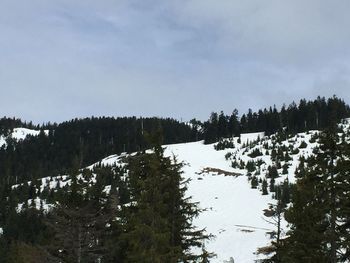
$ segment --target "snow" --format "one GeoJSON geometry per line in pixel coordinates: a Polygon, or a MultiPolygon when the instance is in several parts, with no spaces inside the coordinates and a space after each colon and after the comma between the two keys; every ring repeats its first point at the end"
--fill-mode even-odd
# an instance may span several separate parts
{"type": "MultiPolygon", "coordinates": [[[[319,145],[317,141],[310,143],[310,139],[319,131],[310,131],[306,133],[299,133],[278,143],[275,136],[264,136],[264,133],[255,133],[241,134],[241,143],[238,137],[232,138],[236,148],[216,151],[213,144],[205,145],[201,142],[167,145],[164,153],[169,156],[176,156],[178,160],[187,164],[183,169],[184,177],[191,180],[188,187],[188,195],[200,203],[200,208],[205,209],[193,223],[200,228],[205,228],[209,234],[213,234],[215,238],[206,243],[206,249],[217,254],[217,257],[210,261],[216,263],[229,261],[231,257],[238,263],[252,262],[265,257],[256,254],[257,248],[267,246],[271,243],[269,232],[275,230],[275,226],[267,222],[263,214],[263,210],[268,208],[270,203],[275,203],[271,195],[262,195],[260,189],[251,189],[250,183],[247,176],[247,170],[231,167],[232,158],[226,160],[225,155],[231,153],[235,160],[245,162],[262,160],[263,163],[260,168],[260,175],[255,175],[264,180],[268,171],[268,167],[275,164],[271,157],[271,148],[286,146],[292,160],[287,162],[289,166],[287,174],[282,175],[282,169],[278,170],[280,177],[276,179],[276,183],[282,183],[286,178],[291,182],[296,182],[295,171],[299,164],[299,160],[301,156],[307,157],[313,155],[313,149],[319,145]],[[308,144],[296,154],[292,154],[291,150],[299,147],[303,140],[308,144]],[[264,155],[253,158],[248,155],[255,149],[259,149],[264,155]],[[217,173],[218,169],[234,174],[240,174],[240,176],[227,176],[217,173]],[[269,155],[265,153],[264,143],[269,146],[269,155]]],[[[287,229],[287,224],[284,220],[281,225],[284,233],[287,229]]]]}
{"type": "Polygon", "coordinates": [[[0,137],[0,147],[1,147],[6,144],[6,139],[2,134],[0,137]]]}
{"type": "Polygon", "coordinates": [[[264,137],[265,136],[265,132],[258,132],[256,133],[242,133],[240,137],[241,138],[241,142],[243,143],[247,143],[252,142],[258,140],[259,137],[260,139],[264,137]]]}
{"type": "MultiPolygon", "coordinates": [[[[37,197],[34,199],[30,199],[27,201],[27,205],[28,207],[31,206],[39,210],[42,208],[43,211],[46,212],[50,211],[50,210],[54,205],[46,203],[46,201],[37,197]]],[[[25,203],[21,203],[17,205],[17,209],[16,209],[18,213],[22,211],[24,204],[25,203]]]]}
{"type": "Polygon", "coordinates": [[[28,129],[26,128],[14,128],[11,137],[17,140],[24,140],[28,135],[35,136],[39,135],[40,131],[28,129]]]}
{"type": "Polygon", "coordinates": [[[123,157],[127,156],[127,154],[126,153],[122,153],[119,155],[111,155],[103,159],[102,160],[87,167],[85,168],[88,169],[93,170],[93,168],[100,165],[103,166],[109,166],[122,165],[122,163],[120,162],[123,157]]]}
{"type": "MultiPolygon", "coordinates": [[[[27,136],[37,136],[39,135],[41,131],[40,130],[36,130],[25,128],[14,128],[13,131],[7,136],[19,141],[26,139],[27,136]]],[[[5,145],[6,147],[6,139],[8,138],[3,135],[1,135],[0,138],[0,147],[4,146],[5,145]]],[[[49,130],[44,130],[44,132],[47,136],[49,132],[49,130]]]]}
{"type": "MultiPolygon", "coordinates": [[[[260,168],[261,175],[256,177],[262,179],[266,178],[266,173],[269,166],[275,165],[271,157],[271,151],[273,147],[276,151],[278,147],[285,146],[288,150],[289,156],[293,159],[287,162],[288,166],[288,173],[284,175],[282,173],[282,169],[278,170],[280,177],[276,179],[276,183],[281,183],[287,178],[291,184],[296,181],[295,175],[295,171],[299,164],[300,157],[304,157],[306,158],[312,156],[314,148],[318,147],[319,145],[317,141],[310,143],[311,137],[318,133],[318,131],[310,131],[306,133],[299,133],[290,138],[286,138],[282,142],[278,143],[275,135],[262,137],[261,134],[254,133],[250,135],[245,133],[244,137],[248,138],[249,144],[245,141],[241,140],[241,143],[238,143],[238,137],[234,138],[236,148],[230,151],[233,157],[232,161],[243,161],[246,165],[248,161],[255,161],[262,160],[263,162],[260,168]],[[303,141],[307,143],[306,149],[299,149],[299,153],[293,154],[290,148],[294,149],[298,148],[303,141]],[[248,155],[255,149],[259,149],[264,155],[253,158],[248,155]],[[269,154],[266,154],[265,144],[267,144],[269,148],[269,154]],[[256,141],[259,137],[260,141],[256,141]],[[256,140],[252,140],[254,137],[256,140]]],[[[246,174],[247,170],[237,170],[246,174]]],[[[282,166],[285,162],[281,162],[282,166]]]]}
{"type": "MultiPolygon", "coordinates": [[[[232,161],[247,163],[249,161],[263,161],[260,167],[260,174],[256,175],[259,179],[265,179],[269,166],[277,164],[271,159],[271,151],[283,146],[287,149],[289,155],[292,159],[288,162],[282,161],[281,165],[288,163],[288,174],[282,175],[282,169],[278,170],[280,177],[276,179],[276,184],[282,182],[287,179],[291,182],[296,182],[295,171],[299,164],[300,157],[307,157],[313,155],[313,150],[320,145],[316,140],[309,142],[318,131],[310,131],[306,133],[300,133],[282,140],[277,140],[276,135],[265,136],[263,132],[241,134],[240,141],[238,137],[232,138],[235,148],[216,151],[213,144],[205,145],[201,142],[185,143],[164,146],[166,156],[176,156],[178,161],[186,163],[183,169],[185,179],[190,179],[188,187],[188,195],[193,197],[193,201],[199,202],[200,209],[205,209],[193,223],[200,229],[205,228],[207,233],[216,236],[205,244],[207,250],[218,255],[210,262],[217,263],[230,262],[231,257],[238,263],[253,262],[264,257],[256,254],[257,249],[271,244],[269,233],[276,227],[267,222],[263,214],[263,210],[268,208],[270,203],[275,203],[271,195],[262,195],[260,189],[252,189],[247,175],[247,170],[242,168],[232,168],[232,161]],[[252,158],[248,155],[258,149],[263,155],[252,158]],[[308,145],[304,148],[299,148],[303,140],[308,145]],[[298,153],[292,154],[296,147],[300,149],[298,153]],[[224,158],[229,152],[232,157],[224,158]]],[[[55,177],[46,177],[41,179],[40,191],[47,187],[53,189],[71,184],[70,176],[64,175],[55,177]]],[[[119,155],[111,155],[86,168],[92,169],[96,166],[101,165],[106,166],[123,165],[122,158],[128,155],[124,153],[119,155]]],[[[40,132],[21,128],[15,129],[11,136],[21,141],[27,134],[36,136],[40,132]]],[[[28,206],[32,201],[38,209],[41,203],[45,210],[50,209],[51,204],[47,204],[43,199],[28,200],[28,206]]],[[[92,174],[88,185],[93,184],[96,180],[96,175],[92,174]]],[[[341,125],[344,130],[350,127],[349,120],[341,125]]],[[[108,184],[103,191],[108,194],[112,188],[108,184]]],[[[87,182],[79,173],[78,179],[87,182]]],[[[286,230],[286,222],[282,222],[284,230],[286,230]]],[[[22,209],[23,204],[19,204],[18,209],[22,209]]],[[[19,186],[14,184],[13,189],[19,186]]]]}
{"type": "MultiPolygon", "coordinates": [[[[205,244],[208,251],[216,253],[217,257],[210,261],[216,263],[227,261],[232,257],[238,263],[252,262],[263,257],[256,255],[257,248],[270,245],[269,232],[274,231],[274,226],[266,221],[263,215],[263,210],[268,208],[269,203],[274,203],[271,195],[262,195],[260,189],[251,189],[250,183],[247,176],[247,170],[238,168],[232,168],[232,158],[245,163],[252,160],[256,161],[260,159],[265,162],[261,166],[261,173],[257,177],[262,179],[266,178],[267,168],[274,163],[269,155],[265,154],[264,144],[277,147],[283,145],[297,147],[305,140],[307,147],[300,150],[299,154],[291,155],[292,159],[289,164],[288,174],[276,179],[276,182],[282,182],[286,177],[291,181],[295,181],[294,172],[299,163],[300,156],[311,155],[313,150],[318,144],[309,142],[312,136],[316,132],[302,133],[278,143],[273,136],[263,136],[263,133],[241,134],[241,144],[238,137],[232,138],[236,148],[216,151],[213,144],[205,145],[201,142],[177,144],[165,146],[165,155],[170,156],[176,156],[178,161],[186,163],[183,169],[185,179],[191,179],[188,188],[188,195],[193,197],[193,201],[199,202],[200,209],[205,209],[193,223],[200,229],[205,228],[207,233],[216,236],[205,244]],[[264,155],[253,158],[248,155],[255,149],[259,149],[264,155]],[[234,156],[226,160],[225,155],[230,152],[234,156]]],[[[53,189],[71,184],[71,178],[67,174],[62,176],[41,178],[40,190],[43,191],[45,187],[53,189]]],[[[124,153],[120,155],[111,155],[86,168],[92,169],[96,166],[101,165],[108,166],[123,165],[122,160],[127,155],[124,153]]],[[[77,178],[92,185],[96,180],[97,175],[93,174],[88,183],[80,173],[77,178]]],[[[35,207],[40,208],[40,199],[36,198],[35,200],[28,200],[28,205],[34,201],[35,207]]],[[[49,210],[51,205],[42,200],[44,210],[49,210]]],[[[107,185],[103,191],[108,194],[111,186],[107,185]]],[[[19,204],[18,210],[22,210],[23,204],[19,204]]],[[[14,184],[13,189],[19,186],[14,184]]]]}
{"type": "Polygon", "coordinates": [[[205,145],[202,142],[168,145],[164,153],[169,156],[175,155],[179,161],[189,163],[183,169],[185,178],[191,179],[188,190],[188,194],[193,197],[193,201],[200,201],[200,208],[207,209],[195,220],[194,224],[200,228],[206,228],[207,232],[215,235],[215,238],[208,242],[206,245],[207,250],[216,253],[217,257],[211,260],[211,262],[221,262],[228,260],[232,257],[237,262],[252,262],[259,258],[255,253],[258,247],[269,245],[269,239],[266,233],[272,230],[272,226],[263,219],[262,211],[268,207],[268,203],[272,201],[270,196],[262,196],[260,192],[255,189],[250,189],[246,176],[242,175],[237,177],[220,175],[204,174],[198,175],[205,167],[218,168],[226,171],[235,172],[230,166],[230,162],[226,161],[224,155],[230,150],[219,151],[215,151],[213,145],[205,145]]]}

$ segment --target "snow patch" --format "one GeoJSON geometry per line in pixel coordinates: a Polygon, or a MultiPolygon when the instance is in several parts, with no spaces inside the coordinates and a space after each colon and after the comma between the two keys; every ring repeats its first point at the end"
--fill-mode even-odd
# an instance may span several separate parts
{"type": "Polygon", "coordinates": [[[172,145],[168,145],[165,150],[165,155],[170,156],[175,155],[179,161],[187,163],[183,169],[185,178],[191,180],[188,186],[188,195],[193,197],[193,201],[200,202],[200,208],[205,210],[193,223],[200,228],[205,228],[208,233],[216,236],[206,244],[206,249],[217,254],[217,257],[210,261],[216,263],[221,263],[225,260],[230,260],[231,256],[237,262],[253,262],[261,257],[255,254],[258,247],[266,246],[270,241],[266,229],[271,229],[271,225],[266,222],[262,217],[262,212],[272,201],[270,196],[263,196],[260,192],[255,189],[251,189],[246,176],[229,176],[219,175],[213,176],[209,173],[197,175],[207,167],[211,167],[230,172],[237,172],[224,157],[225,153],[230,150],[216,151],[212,145],[205,145],[201,142],[189,143],[172,145]],[[235,225],[248,225],[254,227],[254,231],[243,231],[235,225]],[[202,180],[197,180],[199,175],[202,180]]]}
{"type": "MultiPolygon", "coordinates": [[[[0,136],[0,147],[5,146],[6,146],[6,140],[7,138],[11,138],[17,141],[20,141],[26,139],[27,136],[37,136],[39,135],[41,131],[40,130],[36,130],[25,128],[14,128],[12,132],[6,137],[3,135],[0,136]]],[[[49,130],[43,130],[44,134],[47,135],[49,134],[49,130]]]]}
{"type": "Polygon", "coordinates": [[[255,133],[242,133],[240,137],[241,138],[241,142],[244,143],[248,143],[253,142],[264,137],[265,136],[265,132],[257,132],[255,133]]]}

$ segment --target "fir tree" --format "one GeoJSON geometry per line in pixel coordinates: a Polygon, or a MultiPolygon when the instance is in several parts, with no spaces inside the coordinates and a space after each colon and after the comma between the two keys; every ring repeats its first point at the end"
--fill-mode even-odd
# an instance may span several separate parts
{"type": "Polygon", "coordinates": [[[308,166],[302,177],[299,175],[299,179],[293,195],[293,205],[286,211],[286,219],[291,225],[290,236],[286,243],[286,253],[285,258],[286,262],[300,262],[296,260],[305,260],[302,262],[312,262],[317,258],[318,262],[329,262],[334,263],[344,259],[348,246],[349,237],[343,229],[348,229],[348,217],[347,211],[343,205],[348,202],[348,190],[350,186],[348,182],[348,175],[344,168],[348,163],[348,158],[345,153],[348,146],[346,142],[340,142],[336,129],[329,129],[322,134],[320,140],[321,145],[320,150],[316,157],[308,159],[308,166]]]}
{"type": "Polygon", "coordinates": [[[176,262],[180,261],[187,262],[200,259],[203,255],[193,255],[190,248],[194,246],[201,247],[203,239],[208,238],[203,234],[203,230],[196,230],[192,225],[192,219],[198,215],[199,211],[195,204],[190,202],[190,199],[185,198],[186,184],[183,180],[181,174],[181,170],[182,164],[176,161],[164,156],[163,149],[157,142],[153,149],[153,153],[141,153],[129,159],[128,166],[131,190],[131,200],[132,206],[127,208],[127,217],[126,231],[123,237],[126,240],[128,247],[126,258],[126,262],[148,262],[152,263],[163,262],[176,262]]]}
{"type": "Polygon", "coordinates": [[[267,195],[268,193],[268,189],[267,191],[268,185],[267,180],[264,178],[262,182],[262,193],[263,195],[267,195]]]}

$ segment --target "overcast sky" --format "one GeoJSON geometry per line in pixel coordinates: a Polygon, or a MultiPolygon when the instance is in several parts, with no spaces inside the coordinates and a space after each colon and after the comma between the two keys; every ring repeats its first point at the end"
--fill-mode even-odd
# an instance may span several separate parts
{"type": "Polygon", "coordinates": [[[344,0],[237,1],[231,0],[115,0],[0,0],[0,115],[13,116],[36,122],[61,121],[76,117],[95,116],[167,116],[185,120],[195,117],[203,120],[208,118],[211,111],[223,110],[229,114],[235,107],[243,114],[250,108],[254,110],[275,104],[279,106],[303,98],[315,98],[319,95],[328,97],[335,94],[350,103],[350,0],[344,0]]]}

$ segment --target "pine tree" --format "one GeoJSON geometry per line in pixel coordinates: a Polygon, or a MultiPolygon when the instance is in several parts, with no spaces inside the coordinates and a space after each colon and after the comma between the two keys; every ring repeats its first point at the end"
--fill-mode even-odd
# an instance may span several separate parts
{"type": "Polygon", "coordinates": [[[257,188],[259,183],[258,182],[258,178],[256,176],[252,176],[251,181],[251,188],[256,189],[257,188]]]}
{"type": "Polygon", "coordinates": [[[285,262],[302,262],[313,262],[317,257],[318,262],[329,262],[334,263],[345,259],[349,249],[348,243],[349,239],[348,230],[349,215],[346,205],[348,202],[350,185],[347,172],[349,165],[348,159],[349,155],[346,151],[349,147],[346,142],[340,142],[336,129],[329,129],[321,134],[320,141],[321,145],[317,157],[307,159],[308,164],[306,169],[298,181],[292,198],[293,202],[291,208],[286,211],[286,219],[291,225],[290,235],[286,243],[285,256],[285,262]]]}
{"type": "Polygon", "coordinates": [[[288,163],[285,163],[282,168],[283,168],[282,173],[282,174],[286,175],[284,174],[288,174],[288,170],[289,166],[288,163]]]}
{"type": "Polygon", "coordinates": [[[269,208],[265,210],[264,209],[264,214],[267,219],[266,220],[266,221],[274,226],[275,230],[271,233],[272,245],[269,251],[269,255],[273,253],[272,257],[268,260],[265,260],[268,262],[281,263],[281,254],[282,240],[281,242],[282,236],[282,227],[281,225],[283,217],[284,210],[285,208],[282,203],[279,194],[276,198],[278,203],[274,204],[269,204],[269,208]]]}
{"type": "MultiPolygon", "coordinates": [[[[52,234],[52,238],[45,247],[46,251],[52,256],[65,262],[95,262],[104,258],[107,254],[106,239],[109,231],[105,224],[110,224],[112,220],[116,215],[110,205],[103,200],[109,200],[103,191],[103,187],[100,181],[100,177],[97,173],[95,184],[87,187],[88,184],[83,183],[79,181],[77,176],[72,176],[70,188],[67,199],[56,205],[54,209],[48,214],[45,221],[47,226],[52,234]]],[[[91,172],[87,171],[82,171],[85,177],[91,177],[91,172]]]]}
{"type": "Polygon", "coordinates": [[[154,263],[183,261],[184,262],[200,259],[203,255],[192,255],[191,250],[192,246],[201,247],[203,239],[208,238],[204,235],[203,230],[196,230],[192,225],[192,219],[198,215],[199,211],[196,205],[187,198],[185,198],[186,186],[187,182],[184,182],[181,175],[182,164],[170,158],[164,156],[164,151],[159,142],[154,144],[153,153],[141,153],[129,159],[128,165],[131,193],[131,206],[126,207],[126,226],[123,236],[127,243],[126,262],[147,262],[154,263]]]}
{"type": "Polygon", "coordinates": [[[268,189],[267,191],[268,185],[267,180],[264,178],[262,182],[262,195],[267,195],[268,193],[268,189]]]}

